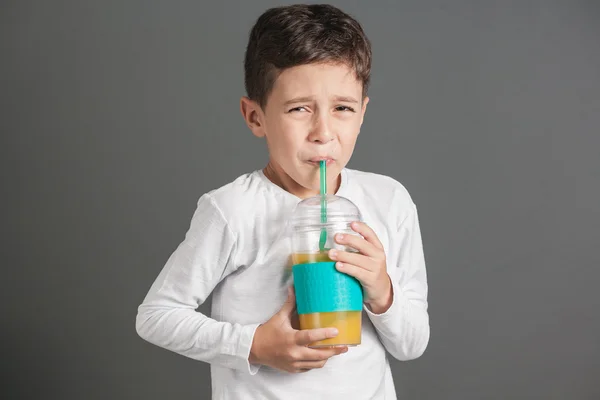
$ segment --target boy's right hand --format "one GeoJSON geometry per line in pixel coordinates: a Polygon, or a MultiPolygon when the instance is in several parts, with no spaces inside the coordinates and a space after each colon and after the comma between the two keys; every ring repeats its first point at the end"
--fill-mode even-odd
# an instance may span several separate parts
{"type": "Polygon", "coordinates": [[[294,289],[289,288],[286,302],[277,314],[256,329],[248,361],[253,364],[260,364],[281,370],[293,373],[305,372],[315,368],[322,368],[330,357],[347,352],[347,346],[339,346],[326,348],[312,349],[308,347],[309,343],[334,337],[338,334],[336,328],[323,328],[307,330],[297,330],[292,327],[291,320],[296,308],[294,289]]]}

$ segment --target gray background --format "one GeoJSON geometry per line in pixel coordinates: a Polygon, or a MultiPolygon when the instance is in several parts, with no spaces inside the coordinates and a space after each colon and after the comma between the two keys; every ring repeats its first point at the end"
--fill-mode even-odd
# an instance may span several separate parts
{"type": "MultiPolygon", "coordinates": [[[[261,12],[278,1],[240,1],[203,5],[198,1],[112,1],[3,1],[0,10],[1,60],[2,240],[1,390],[14,399],[204,399],[210,396],[209,366],[148,344],[138,337],[133,326],[137,307],[173,249],[182,241],[199,195],[266,164],[265,144],[251,135],[238,112],[239,97],[244,94],[242,62],[249,29],[261,12]]],[[[373,43],[374,59],[371,102],[351,167],[390,175],[405,184],[419,207],[430,283],[431,342],[424,356],[409,363],[392,362],[399,397],[403,399],[600,399],[599,239],[600,3],[591,1],[386,1],[335,2],[360,20],[373,43]]]]}

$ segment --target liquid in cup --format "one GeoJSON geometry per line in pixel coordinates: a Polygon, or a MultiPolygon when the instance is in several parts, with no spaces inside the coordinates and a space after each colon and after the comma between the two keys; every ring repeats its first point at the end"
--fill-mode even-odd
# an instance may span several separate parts
{"type": "MultiPolygon", "coordinates": [[[[361,344],[362,311],[337,311],[333,312],[320,312],[305,314],[299,314],[299,318],[300,330],[335,327],[339,332],[336,337],[311,343],[308,347],[325,347],[345,345],[350,346],[355,346],[361,344]]],[[[312,253],[296,253],[292,254],[292,260],[293,264],[301,264],[321,262],[333,262],[328,256],[327,251],[312,253]]]]}

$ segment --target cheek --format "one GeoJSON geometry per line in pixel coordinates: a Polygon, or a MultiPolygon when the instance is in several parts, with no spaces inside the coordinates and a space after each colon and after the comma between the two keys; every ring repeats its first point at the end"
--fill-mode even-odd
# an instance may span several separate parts
{"type": "Polygon", "coordinates": [[[343,163],[347,163],[351,157],[357,140],[360,128],[360,124],[352,123],[345,126],[343,133],[339,136],[341,151],[341,160],[343,163]]]}
{"type": "Polygon", "coordinates": [[[269,133],[268,135],[269,145],[272,151],[276,151],[277,153],[282,159],[278,160],[288,163],[299,154],[302,146],[303,137],[299,128],[293,124],[287,123],[284,121],[278,121],[278,123],[274,123],[269,126],[269,133]]]}
{"type": "Polygon", "coordinates": [[[343,133],[340,138],[340,142],[341,141],[344,148],[349,147],[353,147],[357,139],[358,135],[360,131],[360,125],[354,121],[350,122],[344,128],[343,133]]]}

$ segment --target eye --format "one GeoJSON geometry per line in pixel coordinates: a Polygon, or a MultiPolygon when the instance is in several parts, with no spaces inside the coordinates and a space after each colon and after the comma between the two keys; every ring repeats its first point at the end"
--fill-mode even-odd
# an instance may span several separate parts
{"type": "Polygon", "coordinates": [[[301,106],[293,108],[289,110],[288,109],[288,113],[295,112],[305,112],[307,111],[305,107],[304,106],[301,106]]]}
{"type": "Polygon", "coordinates": [[[345,111],[354,112],[356,111],[352,108],[347,106],[338,106],[334,109],[337,111],[345,111]]]}

